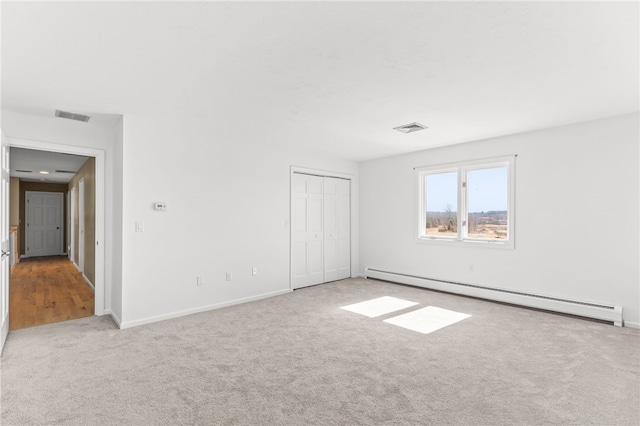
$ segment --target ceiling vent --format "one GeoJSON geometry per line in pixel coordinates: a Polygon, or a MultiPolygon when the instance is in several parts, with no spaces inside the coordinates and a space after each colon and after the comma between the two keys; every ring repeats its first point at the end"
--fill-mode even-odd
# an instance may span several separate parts
{"type": "Polygon", "coordinates": [[[22,170],[16,169],[15,172],[26,173],[32,173],[32,171],[30,170],[22,170]]]}
{"type": "Polygon", "coordinates": [[[75,171],[63,170],[55,170],[56,173],[62,173],[73,174],[77,173],[75,171]]]}
{"type": "Polygon", "coordinates": [[[90,117],[90,116],[74,113],[57,110],[55,112],[55,116],[57,117],[69,119],[78,121],[87,122],[89,121],[90,117]]]}
{"type": "Polygon", "coordinates": [[[394,128],[394,130],[396,130],[403,133],[409,133],[425,129],[427,129],[427,126],[425,126],[419,123],[415,122],[413,123],[412,123],[400,126],[394,128]]]}

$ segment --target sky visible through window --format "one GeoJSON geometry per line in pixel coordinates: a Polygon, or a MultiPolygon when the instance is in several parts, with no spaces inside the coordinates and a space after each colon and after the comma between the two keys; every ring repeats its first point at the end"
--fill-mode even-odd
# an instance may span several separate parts
{"type": "Polygon", "coordinates": [[[425,208],[427,212],[444,212],[446,211],[457,212],[457,172],[449,172],[430,175],[426,176],[425,189],[425,195],[426,203],[425,208]]]}
{"type": "MultiPolygon", "coordinates": [[[[467,176],[468,198],[468,213],[477,213],[493,211],[504,211],[508,210],[507,195],[507,167],[497,167],[469,170],[467,176]]],[[[449,172],[430,175],[426,177],[425,187],[426,211],[435,212],[457,212],[457,172],[449,172]]]]}

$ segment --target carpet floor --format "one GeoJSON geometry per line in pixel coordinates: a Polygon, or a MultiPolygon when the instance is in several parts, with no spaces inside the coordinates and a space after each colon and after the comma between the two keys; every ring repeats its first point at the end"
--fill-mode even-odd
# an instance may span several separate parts
{"type": "Polygon", "coordinates": [[[215,424],[264,425],[542,425],[640,425],[640,331],[581,319],[372,280],[351,279],[303,289],[286,295],[119,331],[109,317],[92,317],[11,332],[2,357],[0,386],[3,425],[196,425],[215,424]],[[383,321],[430,305],[472,316],[429,334],[421,334],[383,321]],[[419,303],[399,311],[372,318],[339,308],[383,296],[388,296],[419,303]]]}

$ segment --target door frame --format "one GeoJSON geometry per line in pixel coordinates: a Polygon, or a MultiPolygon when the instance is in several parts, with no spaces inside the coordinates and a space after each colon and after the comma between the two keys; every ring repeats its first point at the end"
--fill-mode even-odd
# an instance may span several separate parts
{"type": "MultiPolygon", "coordinates": [[[[60,222],[59,224],[60,228],[63,228],[64,220],[64,193],[58,192],[30,191],[25,191],[25,222],[29,223],[30,214],[29,216],[31,205],[30,207],[29,198],[30,194],[36,194],[55,195],[60,198],[60,206],[59,214],[60,222]]],[[[64,255],[64,233],[63,229],[60,229],[60,241],[59,252],[55,255],[64,255]]],[[[25,244],[28,248],[29,240],[29,232],[30,234],[29,225],[25,229],[25,244]]],[[[30,257],[25,248],[25,258],[30,257]]]]}
{"type": "Polygon", "coordinates": [[[79,180],[78,185],[78,270],[84,274],[85,252],[85,217],[84,219],[85,211],[85,182],[84,177],[79,180]]]}
{"type": "Polygon", "coordinates": [[[289,200],[290,204],[289,217],[285,224],[289,229],[289,289],[293,291],[292,277],[293,259],[293,232],[292,225],[294,215],[293,190],[293,184],[294,174],[304,174],[322,177],[331,177],[344,179],[349,181],[350,193],[350,221],[349,225],[350,231],[350,265],[351,277],[354,277],[354,270],[357,265],[354,266],[354,259],[357,259],[357,253],[354,253],[357,249],[355,228],[354,225],[357,212],[355,204],[356,199],[355,194],[355,176],[351,174],[297,166],[290,166],[289,187],[289,200]]]}
{"type": "Polygon", "coordinates": [[[105,186],[105,151],[101,149],[82,147],[48,142],[6,137],[9,147],[21,148],[44,151],[86,156],[95,158],[95,237],[96,241],[95,254],[95,282],[94,313],[99,316],[105,314],[105,297],[107,289],[105,283],[105,204],[105,199],[106,195],[105,186]]]}
{"type": "Polygon", "coordinates": [[[11,248],[6,246],[5,243],[10,244],[9,228],[10,178],[10,171],[9,146],[4,132],[0,128],[0,171],[4,180],[0,191],[1,198],[0,203],[2,210],[0,213],[0,245],[3,252],[0,258],[1,265],[0,270],[1,275],[0,281],[0,356],[4,347],[9,331],[9,301],[10,271],[9,256],[11,248]]]}
{"type": "Polygon", "coordinates": [[[70,219],[69,220],[70,224],[69,225],[70,229],[69,252],[69,257],[72,262],[76,265],[75,258],[75,254],[76,250],[75,245],[75,209],[76,205],[75,198],[75,187],[72,187],[70,191],[70,206],[69,215],[70,219]]]}
{"type": "Polygon", "coordinates": [[[71,214],[70,210],[71,206],[70,192],[69,189],[66,193],[66,214],[64,219],[66,226],[66,233],[65,231],[66,239],[66,245],[64,248],[65,253],[70,259],[70,234],[71,224],[70,222],[71,214]]]}

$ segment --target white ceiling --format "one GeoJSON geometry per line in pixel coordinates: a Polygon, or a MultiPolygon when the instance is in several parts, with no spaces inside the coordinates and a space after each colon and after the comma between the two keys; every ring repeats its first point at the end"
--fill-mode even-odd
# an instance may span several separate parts
{"type": "Polygon", "coordinates": [[[91,114],[177,113],[216,121],[221,136],[325,154],[358,161],[439,146],[639,111],[639,2],[216,2],[2,2],[2,108],[51,116],[55,109],[91,114]],[[408,134],[399,133],[391,128],[413,122],[425,123],[430,129],[408,134]]]}
{"type": "Polygon", "coordinates": [[[56,153],[18,148],[12,147],[10,153],[11,176],[20,178],[21,180],[32,181],[40,181],[48,183],[68,183],[75,174],[82,166],[88,157],[69,154],[56,153]],[[40,172],[47,172],[46,174],[40,172]]]}

